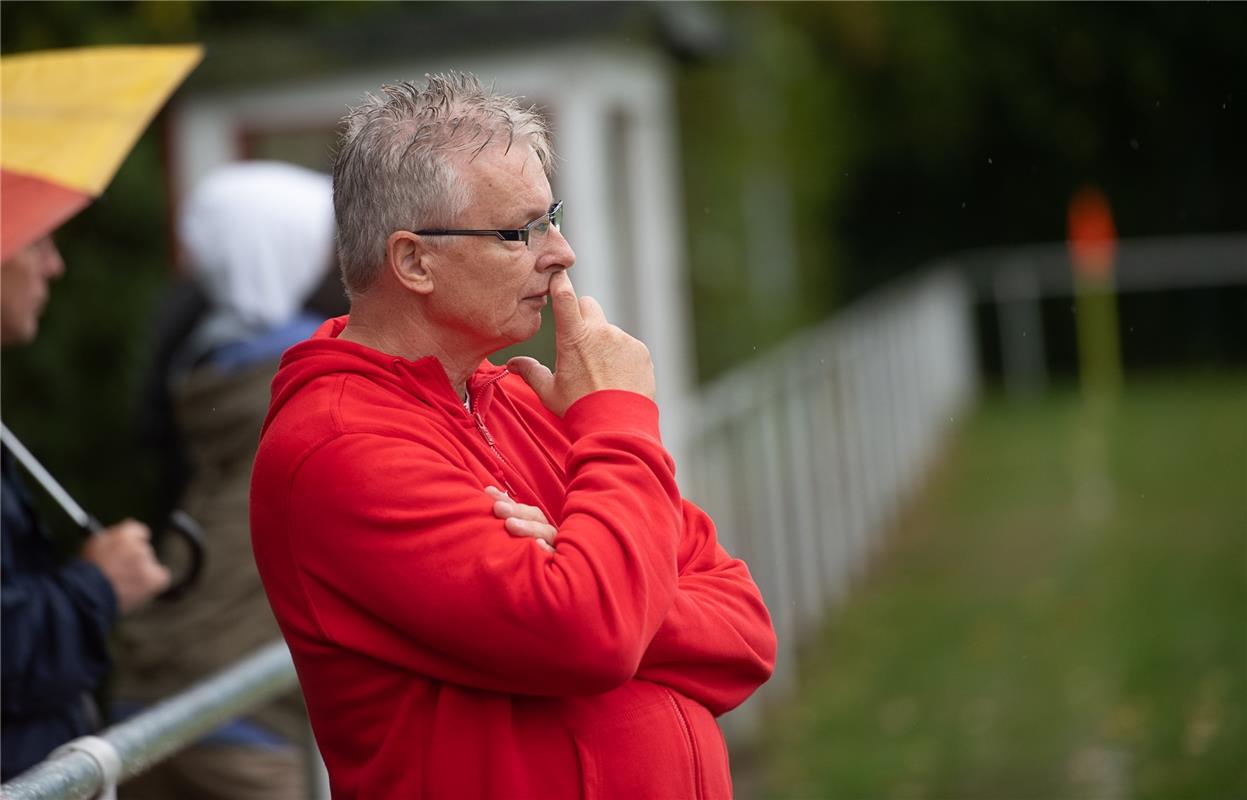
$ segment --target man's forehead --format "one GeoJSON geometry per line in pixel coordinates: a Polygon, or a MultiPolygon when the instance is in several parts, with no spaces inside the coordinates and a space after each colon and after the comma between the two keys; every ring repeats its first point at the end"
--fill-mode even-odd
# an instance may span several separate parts
{"type": "Polygon", "coordinates": [[[480,151],[471,151],[460,154],[459,165],[465,172],[475,172],[479,174],[492,174],[498,172],[512,173],[521,176],[528,176],[535,170],[544,176],[544,170],[540,159],[532,145],[525,140],[518,140],[509,143],[505,141],[490,143],[480,151]]]}
{"type": "Polygon", "coordinates": [[[491,146],[474,159],[460,163],[460,174],[471,186],[501,190],[517,196],[523,193],[541,194],[544,198],[549,195],[549,185],[541,160],[534,149],[526,143],[517,143],[508,150],[502,146],[491,146]]]}

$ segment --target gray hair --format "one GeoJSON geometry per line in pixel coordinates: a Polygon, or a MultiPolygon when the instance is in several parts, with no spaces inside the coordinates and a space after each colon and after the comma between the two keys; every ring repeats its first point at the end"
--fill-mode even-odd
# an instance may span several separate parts
{"type": "Polygon", "coordinates": [[[518,138],[532,146],[548,175],[553,165],[546,122],[535,107],[522,107],[517,99],[485,89],[473,74],[452,73],[445,75],[427,75],[424,88],[407,81],[381,87],[381,97],[369,94],[343,118],[344,128],[333,170],[334,203],[342,277],[349,295],[366,291],[378,278],[385,256],[385,243],[391,232],[429,227],[450,227],[472,202],[451,158],[466,153],[471,160],[496,139],[509,149],[518,138]]]}

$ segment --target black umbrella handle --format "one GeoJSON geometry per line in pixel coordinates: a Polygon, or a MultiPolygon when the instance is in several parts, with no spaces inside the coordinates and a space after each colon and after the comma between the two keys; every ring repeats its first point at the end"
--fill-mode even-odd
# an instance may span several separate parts
{"type": "Polygon", "coordinates": [[[168,602],[177,600],[196,584],[202,571],[205,555],[205,540],[202,528],[195,519],[186,512],[180,509],[172,511],[164,529],[178,534],[184,541],[190,553],[190,563],[184,574],[167,589],[157,596],[156,600],[168,602]]]}
{"type": "MultiPolygon", "coordinates": [[[[202,571],[205,554],[205,542],[202,528],[195,519],[186,512],[180,509],[172,511],[163,530],[178,534],[184,541],[189,553],[189,565],[184,574],[156,597],[158,601],[174,601],[180,598],[196,584],[202,571]]],[[[83,529],[89,536],[99,533],[106,528],[92,515],[87,513],[83,529]]]]}

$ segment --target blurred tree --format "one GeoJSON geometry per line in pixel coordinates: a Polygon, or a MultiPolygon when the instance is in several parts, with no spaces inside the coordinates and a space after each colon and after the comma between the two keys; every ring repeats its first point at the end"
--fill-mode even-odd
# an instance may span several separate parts
{"type": "Polygon", "coordinates": [[[1075,187],[1089,181],[1105,187],[1124,237],[1244,230],[1247,206],[1236,201],[1247,166],[1247,126],[1233,93],[1247,75],[1247,61],[1237,40],[1245,12],[1236,5],[735,3],[721,8],[737,44],[723,60],[686,67],[681,85],[686,184],[700,374],[707,379],[874,286],[950,252],[971,248],[1063,240],[1064,209],[1075,187]],[[780,295],[755,288],[790,267],[748,240],[774,221],[752,211],[777,203],[789,207],[797,269],[780,295]],[[773,183],[755,180],[761,166],[773,178],[773,183]]]}
{"type": "Polygon", "coordinates": [[[1247,158],[1240,144],[1247,136],[1243,115],[1234,107],[1234,89],[1247,75],[1247,62],[1238,41],[1244,10],[1232,6],[1001,4],[855,5],[788,6],[824,45],[825,71],[846,74],[853,93],[846,111],[860,121],[845,216],[837,224],[854,269],[846,282],[853,293],[943,253],[966,248],[1063,239],[1064,209],[1073,190],[1089,180],[1103,186],[1114,205],[1123,237],[1244,229],[1247,207],[1233,200],[1241,194],[1235,176],[1247,175],[1247,158]]]}
{"type": "Polygon", "coordinates": [[[706,379],[827,315],[836,296],[840,243],[827,222],[837,217],[843,189],[835,177],[848,169],[851,133],[837,122],[835,110],[845,104],[839,75],[819,73],[818,44],[789,17],[767,6],[730,7],[737,28],[736,47],[727,59],[687,65],[679,82],[685,194],[699,374],[706,379]]]}

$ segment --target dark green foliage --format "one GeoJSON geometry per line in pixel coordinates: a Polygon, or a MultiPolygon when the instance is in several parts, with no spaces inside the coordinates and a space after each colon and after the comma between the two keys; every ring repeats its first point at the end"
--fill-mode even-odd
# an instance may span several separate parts
{"type": "Polygon", "coordinates": [[[1247,124],[1239,106],[1247,69],[1239,39],[1247,14],[1237,4],[737,3],[721,7],[737,46],[721,60],[686,68],[681,83],[686,188],[700,374],[708,378],[892,277],[961,249],[1064,240],[1067,201],[1087,181],[1101,185],[1113,205],[1120,234],[1129,237],[1234,231],[1247,229],[1247,204],[1237,201],[1247,169],[1247,124]],[[764,291],[778,264],[765,247],[752,256],[746,238],[752,229],[741,196],[758,190],[748,177],[760,170],[777,175],[788,184],[798,277],[778,298],[764,291]]]}

